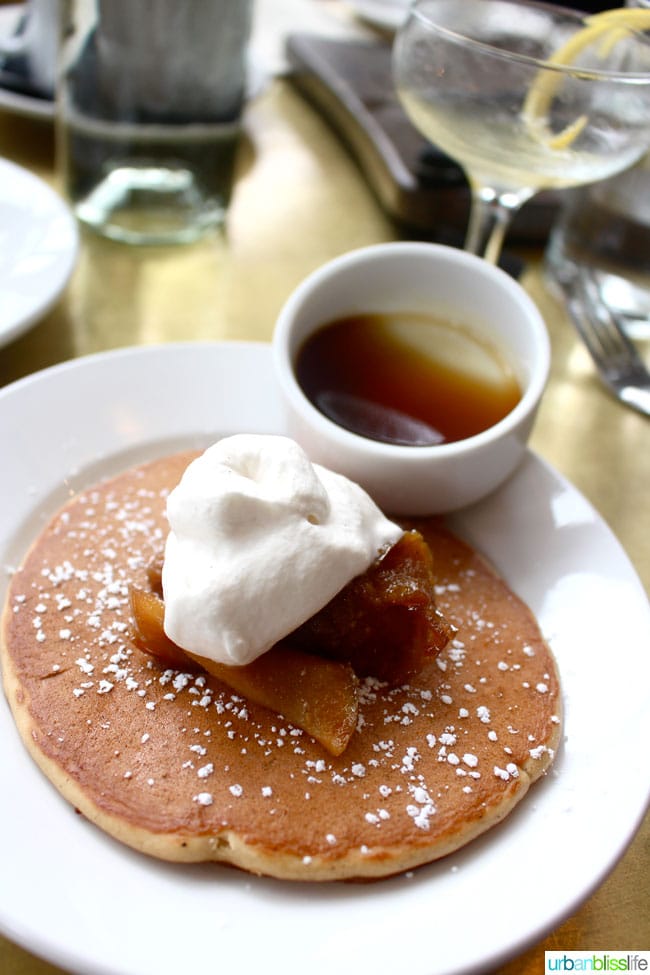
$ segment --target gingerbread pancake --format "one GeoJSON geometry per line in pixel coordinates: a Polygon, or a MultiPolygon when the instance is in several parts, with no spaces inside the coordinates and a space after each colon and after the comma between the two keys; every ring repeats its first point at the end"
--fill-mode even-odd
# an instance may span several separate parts
{"type": "Polygon", "coordinates": [[[414,522],[433,551],[438,605],[458,631],[445,650],[406,686],[391,688],[372,678],[362,679],[358,727],[343,755],[336,758],[278,714],[248,702],[208,675],[166,669],[136,646],[130,617],[129,588],[146,585],[148,565],[160,552],[166,535],[165,500],[188,462],[188,455],[176,455],[130,470],[73,498],[41,534],[12,580],[3,620],[2,659],[6,693],[26,747],[49,779],[74,806],[106,832],[139,851],[170,861],[222,861],[255,873],[296,880],[326,880],[386,876],[431,861],[460,847],[504,818],[550,765],[560,737],[560,689],[554,662],[533,615],[481,557],[435,519],[414,522]]]}

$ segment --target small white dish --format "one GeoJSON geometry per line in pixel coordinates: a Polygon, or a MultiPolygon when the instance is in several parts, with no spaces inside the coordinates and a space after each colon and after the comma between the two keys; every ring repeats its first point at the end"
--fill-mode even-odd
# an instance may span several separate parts
{"type": "MultiPolygon", "coordinates": [[[[643,588],[622,548],[603,521],[577,490],[528,450],[513,478],[490,498],[454,516],[451,526],[478,548],[533,610],[557,658],[564,692],[566,738],[552,771],[502,824],[454,855],[409,874],[370,884],[301,885],[257,878],[218,865],[188,866],[158,862],[123,847],[73,811],[40,772],[20,741],[4,696],[0,693],[0,760],[3,778],[0,830],[12,840],[3,846],[0,892],[0,931],[32,952],[72,972],[96,975],[171,975],[193,970],[263,972],[267,975],[360,975],[416,971],[428,975],[469,975],[501,965],[558,926],[604,879],[635,834],[648,803],[647,748],[650,732],[647,690],[650,683],[650,612],[643,588]],[[624,660],[614,658],[612,647],[624,648],[624,660]]],[[[0,602],[4,599],[9,567],[16,564],[50,515],[74,492],[132,464],[238,432],[286,433],[269,345],[225,342],[176,344],[121,350],[64,363],[0,389],[0,442],[6,446],[0,493],[0,602]]]]}
{"type": "Polygon", "coordinates": [[[296,288],[280,312],[273,337],[274,362],[286,408],[289,433],[317,461],[360,483],[383,509],[396,514],[423,515],[448,512],[478,501],[503,483],[520,462],[547,379],[550,362],[550,344],[541,313],[520,285],[503,271],[466,252],[448,246],[416,242],[397,242],[370,246],[344,254],[313,272],[296,288]],[[522,391],[521,399],[505,417],[484,431],[461,440],[429,446],[411,446],[374,440],[338,425],[313,404],[299,384],[294,367],[303,342],[325,323],[354,314],[412,313],[432,314],[494,346],[510,365],[522,391]]]}
{"type": "Polygon", "coordinates": [[[0,294],[0,346],[7,344],[31,327],[50,310],[63,292],[75,265],[78,249],[78,230],[73,215],[63,200],[44,182],[26,170],[4,159],[0,159],[0,294]]]}

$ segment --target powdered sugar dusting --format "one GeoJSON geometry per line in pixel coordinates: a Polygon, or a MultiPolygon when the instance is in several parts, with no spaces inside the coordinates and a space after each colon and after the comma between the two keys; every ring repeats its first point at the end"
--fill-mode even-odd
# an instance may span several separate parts
{"type": "Polygon", "coordinates": [[[336,855],[352,843],[367,857],[399,837],[434,838],[452,808],[468,815],[499,792],[518,784],[525,762],[544,764],[552,754],[547,741],[551,718],[526,725],[526,703],[533,700],[551,716],[557,709],[557,684],[539,636],[529,622],[520,634],[495,612],[491,598],[502,600],[502,592],[487,588],[477,603],[471,597],[479,571],[473,563],[446,566],[437,586],[439,604],[459,630],[429,670],[403,687],[389,688],[371,677],[361,681],[359,731],[366,745],[357,750],[354,738],[347,752],[335,759],[285,719],[256,707],[204,674],[163,668],[136,648],[131,635],[129,586],[147,584],[147,567],[163,545],[167,530],[162,515],[167,489],[151,490],[136,471],[113,486],[87,491],[51,524],[51,535],[58,547],[48,547],[13,576],[11,596],[12,622],[28,645],[29,666],[44,687],[54,680],[64,689],[71,719],[47,713],[48,733],[65,759],[67,739],[106,744],[106,768],[113,788],[122,800],[149,802],[161,817],[171,805],[175,814],[219,830],[234,825],[243,829],[250,815],[265,823],[270,837],[287,831],[287,809],[297,802],[301,819],[295,827],[299,837],[317,821],[318,833],[305,857],[336,855]],[[128,726],[113,728],[114,709],[129,716],[128,726]],[[505,709],[498,705],[504,687],[511,688],[505,709]]]}

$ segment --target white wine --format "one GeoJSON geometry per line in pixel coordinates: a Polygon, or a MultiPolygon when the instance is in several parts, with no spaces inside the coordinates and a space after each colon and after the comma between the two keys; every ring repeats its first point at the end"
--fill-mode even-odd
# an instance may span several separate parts
{"type": "Polygon", "coordinates": [[[494,98],[464,98],[456,100],[446,99],[438,92],[433,92],[429,101],[403,88],[398,91],[403,104],[415,126],[434,144],[465,167],[470,179],[495,188],[529,189],[562,188],[604,179],[637,161],[641,151],[637,145],[631,145],[626,152],[612,150],[611,142],[604,141],[602,150],[580,151],[570,145],[563,148],[552,148],[541,138],[536,138],[535,131],[520,115],[502,114],[494,98]]]}

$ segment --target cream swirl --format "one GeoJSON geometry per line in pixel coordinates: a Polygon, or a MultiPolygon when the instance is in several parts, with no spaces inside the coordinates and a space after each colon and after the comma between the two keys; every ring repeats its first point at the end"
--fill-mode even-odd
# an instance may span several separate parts
{"type": "Polygon", "coordinates": [[[190,464],[166,503],[170,530],[166,544],[163,572],[166,633],[176,644],[191,652],[226,664],[243,665],[252,661],[322,608],[353,578],[360,574],[397,541],[404,531],[386,518],[368,495],[355,482],[311,462],[298,444],[283,436],[240,434],[220,440],[190,464]]]}

